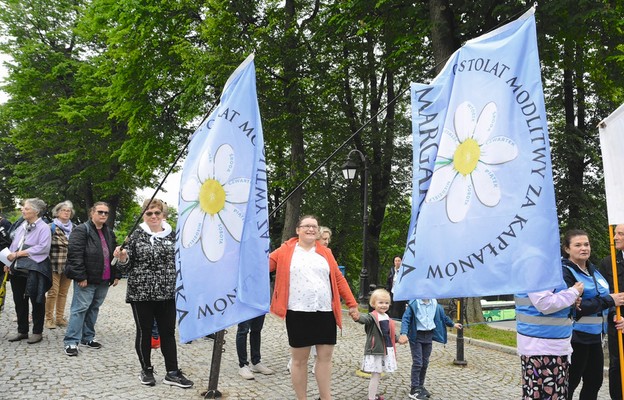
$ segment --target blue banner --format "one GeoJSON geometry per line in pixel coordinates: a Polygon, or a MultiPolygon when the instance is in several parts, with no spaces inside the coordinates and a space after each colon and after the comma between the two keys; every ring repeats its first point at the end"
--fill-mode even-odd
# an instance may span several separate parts
{"type": "Polygon", "coordinates": [[[538,291],[558,287],[562,281],[558,227],[547,125],[537,46],[534,13],[532,9],[520,18],[490,33],[470,41],[452,55],[442,71],[430,85],[413,84],[411,88],[413,135],[413,180],[412,213],[406,248],[398,282],[394,289],[395,299],[468,297],[538,291]]]}
{"type": "Polygon", "coordinates": [[[176,304],[181,342],[187,342],[268,312],[270,301],[268,262],[269,246],[266,167],[263,136],[256,92],[256,82],[253,55],[250,55],[230,77],[221,96],[219,105],[193,135],[181,177],[176,254],[177,277],[176,304]]]}

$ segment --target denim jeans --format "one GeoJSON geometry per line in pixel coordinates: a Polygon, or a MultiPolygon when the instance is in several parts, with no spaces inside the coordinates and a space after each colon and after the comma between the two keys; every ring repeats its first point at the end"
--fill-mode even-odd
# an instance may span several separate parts
{"type": "Polygon", "coordinates": [[[261,331],[264,323],[265,314],[243,322],[238,325],[236,337],[236,346],[239,363],[239,368],[249,364],[247,357],[247,337],[249,332],[250,340],[251,361],[253,365],[258,364],[261,360],[260,348],[261,346],[261,331]]]}
{"type": "Polygon", "coordinates": [[[76,345],[80,343],[86,343],[94,339],[95,335],[95,325],[98,315],[100,306],[102,305],[109,289],[109,285],[108,280],[99,284],[89,284],[83,289],[75,280],[73,286],[74,290],[70,313],[70,317],[64,339],[64,345],[76,345]]]}
{"type": "Polygon", "coordinates": [[[424,385],[427,370],[432,349],[432,343],[433,331],[419,331],[418,330],[415,343],[411,340],[409,341],[412,358],[411,381],[411,388],[419,387],[424,385]]]}

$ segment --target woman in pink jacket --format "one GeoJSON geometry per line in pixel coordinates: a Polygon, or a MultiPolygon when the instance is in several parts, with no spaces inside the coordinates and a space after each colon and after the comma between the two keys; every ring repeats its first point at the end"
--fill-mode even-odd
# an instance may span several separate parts
{"type": "Polygon", "coordinates": [[[321,400],[331,400],[331,364],[333,348],[336,343],[336,326],[342,328],[340,296],[345,300],[352,318],[359,318],[356,300],[351,292],[347,282],[341,273],[330,249],[322,245],[317,241],[319,225],[316,217],[307,215],[300,218],[296,231],[298,236],[287,241],[270,255],[270,270],[276,272],[274,291],[271,307],[271,312],[285,320],[292,356],[291,380],[298,400],[305,400],[307,389],[307,364],[311,347],[316,345],[317,355],[315,373],[321,400]]]}

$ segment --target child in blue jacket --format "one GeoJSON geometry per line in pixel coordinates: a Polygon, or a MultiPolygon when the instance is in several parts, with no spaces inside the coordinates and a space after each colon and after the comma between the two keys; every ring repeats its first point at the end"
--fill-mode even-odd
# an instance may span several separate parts
{"type": "Polygon", "coordinates": [[[461,329],[462,325],[454,322],[444,313],[443,307],[438,304],[436,299],[417,299],[410,301],[403,315],[399,343],[404,344],[409,341],[412,358],[411,383],[409,398],[414,399],[428,399],[430,394],[424,386],[427,369],[432,349],[432,340],[442,343],[447,343],[447,335],[446,326],[461,329]]]}

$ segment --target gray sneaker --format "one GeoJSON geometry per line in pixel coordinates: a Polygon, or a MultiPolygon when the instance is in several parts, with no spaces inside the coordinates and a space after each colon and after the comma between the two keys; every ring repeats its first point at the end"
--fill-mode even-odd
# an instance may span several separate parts
{"type": "Polygon", "coordinates": [[[274,371],[265,366],[260,362],[258,363],[249,367],[250,371],[256,373],[260,373],[264,375],[270,375],[274,373],[274,371]]]}
{"type": "Polygon", "coordinates": [[[253,372],[250,369],[248,365],[245,365],[239,369],[239,375],[245,379],[247,380],[251,380],[255,379],[254,376],[253,372]]]}

